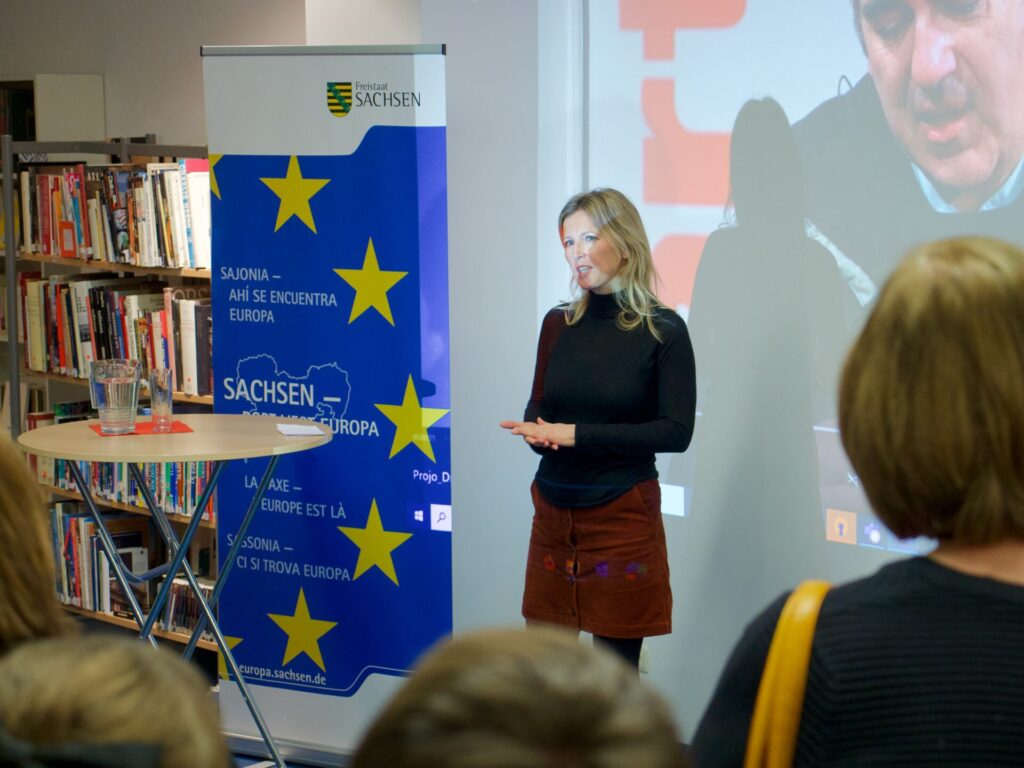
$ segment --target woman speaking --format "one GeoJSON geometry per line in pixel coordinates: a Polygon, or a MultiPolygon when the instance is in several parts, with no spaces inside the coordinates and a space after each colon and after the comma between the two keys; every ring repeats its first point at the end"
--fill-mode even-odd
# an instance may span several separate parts
{"type": "Polygon", "coordinates": [[[642,638],[671,632],[672,601],[655,452],[684,452],[692,436],[695,413],[695,368],[691,342],[683,319],[659,302],[654,292],[655,272],[647,237],[636,207],[616,189],[598,189],[572,197],[560,212],[559,226],[565,258],[571,270],[577,298],[548,312],[542,324],[532,390],[523,421],[503,421],[501,426],[522,437],[542,458],[531,489],[535,509],[527,565],[522,614],[528,621],[561,625],[589,632],[638,667],[642,638]]]}

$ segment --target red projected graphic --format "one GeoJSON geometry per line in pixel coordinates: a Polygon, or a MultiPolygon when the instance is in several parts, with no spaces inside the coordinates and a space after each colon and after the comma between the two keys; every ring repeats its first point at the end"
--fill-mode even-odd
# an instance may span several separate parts
{"type": "MultiPolygon", "coordinates": [[[[643,116],[650,132],[643,145],[643,198],[645,202],[691,206],[725,206],[729,193],[729,133],[689,131],[677,115],[675,100],[676,80],[669,78],[645,78],[641,84],[643,116]]],[[[622,31],[641,31],[643,38],[643,56],[647,62],[676,59],[675,35],[679,30],[728,28],[737,24],[746,12],[746,0],[674,0],[619,0],[619,26],[622,31]]],[[[654,260],[663,282],[659,298],[670,306],[690,306],[696,272],[705,237],[681,234],[669,234],[661,239],[654,248],[654,260]]]]}
{"type": "Polygon", "coordinates": [[[649,202],[689,205],[724,205],[728,197],[729,180],[728,175],[729,133],[699,133],[688,131],[677,118],[674,105],[674,81],[669,79],[649,79],[644,80],[642,87],[642,107],[647,124],[654,135],[644,140],[644,199],[649,202]]]}
{"type": "Polygon", "coordinates": [[[670,308],[682,305],[689,306],[691,302],[697,266],[706,240],[706,236],[680,235],[669,235],[661,240],[654,248],[652,254],[655,266],[662,283],[659,287],[658,298],[670,308]]]}
{"type": "Polygon", "coordinates": [[[620,0],[620,28],[624,30],[639,30],[643,32],[644,58],[650,60],[664,60],[674,58],[674,39],[676,31],[682,29],[704,29],[734,26],[745,13],[746,0],[620,0]]]}

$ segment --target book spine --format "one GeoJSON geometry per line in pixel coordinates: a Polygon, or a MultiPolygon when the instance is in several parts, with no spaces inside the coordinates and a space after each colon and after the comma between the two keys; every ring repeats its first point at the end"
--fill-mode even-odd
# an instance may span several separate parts
{"type": "Polygon", "coordinates": [[[37,205],[40,222],[40,252],[44,255],[52,255],[52,231],[50,196],[50,180],[48,175],[39,173],[36,177],[37,205]]]}
{"type": "Polygon", "coordinates": [[[198,395],[209,395],[211,391],[210,383],[211,369],[209,351],[210,343],[208,339],[209,329],[209,311],[210,305],[205,303],[196,303],[195,308],[196,367],[196,389],[198,395]]]}
{"type": "Polygon", "coordinates": [[[172,370],[172,388],[177,379],[175,363],[176,359],[174,316],[174,307],[173,288],[166,286],[163,290],[163,309],[162,320],[164,324],[163,331],[166,348],[166,367],[172,370]]]}
{"type": "Polygon", "coordinates": [[[187,179],[187,165],[185,159],[179,160],[179,174],[180,194],[182,203],[183,221],[187,248],[188,262],[188,267],[195,267],[195,253],[193,240],[192,223],[192,219],[189,199],[187,179]]]}
{"type": "Polygon", "coordinates": [[[19,175],[19,181],[22,210],[22,246],[25,251],[30,253],[35,251],[33,227],[33,205],[34,197],[31,176],[28,171],[22,170],[19,175]]]}

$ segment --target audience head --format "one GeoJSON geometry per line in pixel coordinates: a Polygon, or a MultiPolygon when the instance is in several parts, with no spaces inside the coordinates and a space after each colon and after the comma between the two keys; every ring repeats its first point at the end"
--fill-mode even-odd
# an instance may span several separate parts
{"type": "Polygon", "coordinates": [[[23,641],[67,633],[74,626],[64,615],[55,594],[55,568],[42,491],[26,464],[25,457],[7,437],[0,437],[0,546],[8,556],[0,557],[0,656],[23,641]]]}
{"type": "Polygon", "coordinates": [[[804,235],[804,194],[801,166],[796,141],[786,113],[774,98],[749,99],[741,108],[734,123],[730,143],[730,174],[731,200],[736,224],[747,227],[770,228],[804,235]]]}
{"type": "Polygon", "coordinates": [[[353,768],[645,768],[667,768],[686,765],[671,714],[663,701],[640,681],[635,671],[610,652],[581,643],[574,634],[547,627],[515,630],[490,630],[461,636],[431,651],[368,731],[352,762],[353,768]]]}
{"type": "Polygon", "coordinates": [[[1024,251],[994,239],[972,237],[946,240],[921,246],[910,252],[888,280],[847,359],[840,386],[839,409],[842,443],[878,516],[899,537],[925,536],[967,544],[988,544],[1010,539],[1024,539],[1024,372],[1024,251]]]}
{"type": "Polygon", "coordinates": [[[227,768],[232,765],[226,743],[219,730],[219,712],[199,671],[178,656],[139,641],[105,634],[43,640],[22,645],[0,660],[0,728],[23,749],[60,751],[75,748],[87,753],[109,753],[111,765],[125,764],[114,760],[122,752],[132,754],[156,746],[156,761],[141,763],[156,768],[227,768]]]}

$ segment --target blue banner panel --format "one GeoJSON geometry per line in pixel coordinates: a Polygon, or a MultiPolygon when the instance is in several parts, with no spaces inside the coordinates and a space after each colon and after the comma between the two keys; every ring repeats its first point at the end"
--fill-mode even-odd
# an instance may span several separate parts
{"type": "MultiPolygon", "coordinates": [[[[452,630],[451,515],[445,127],[373,126],[347,154],[229,154],[211,157],[214,232],[213,327],[216,412],[306,417],[331,426],[335,439],[319,450],[282,458],[234,565],[220,604],[221,624],[246,680],[261,685],[350,697],[370,674],[403,675],[424,649],[452,630]]],[[[226,553],[269,460],[238,461],[225,469],[219,492],[219,552],[226,553]]],[[[352,97],[338,85],[324,88],[325,110],[341,121],[352,97]]]]}

